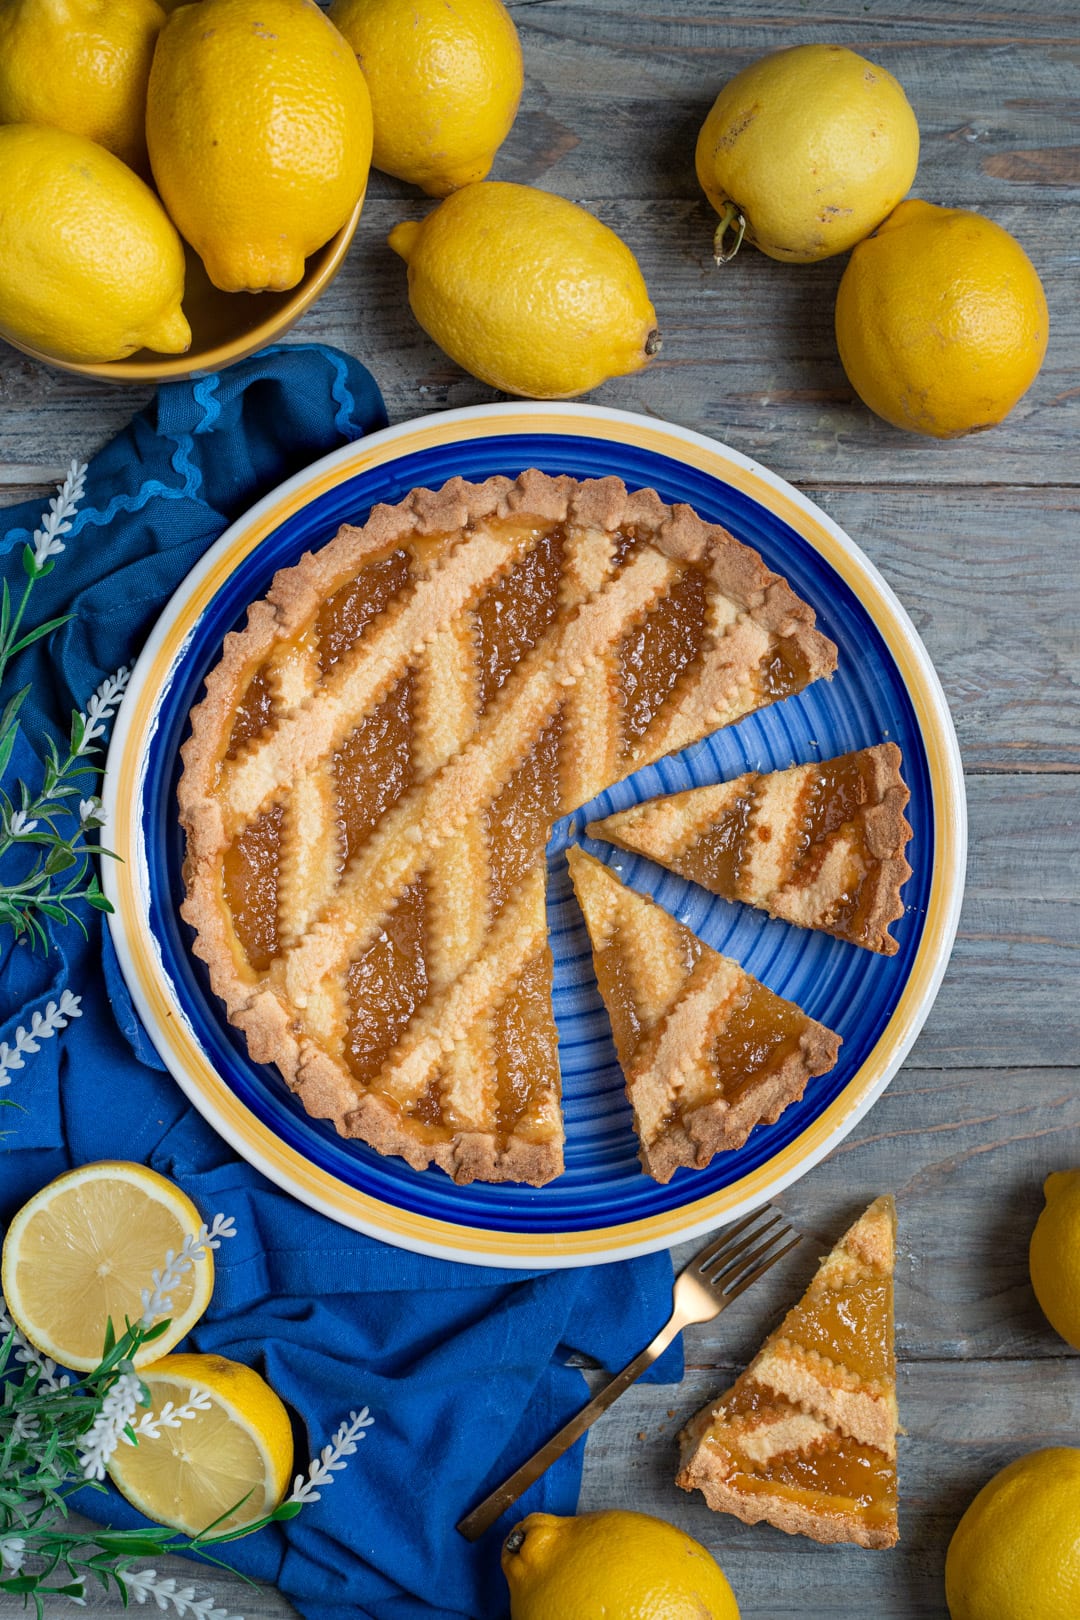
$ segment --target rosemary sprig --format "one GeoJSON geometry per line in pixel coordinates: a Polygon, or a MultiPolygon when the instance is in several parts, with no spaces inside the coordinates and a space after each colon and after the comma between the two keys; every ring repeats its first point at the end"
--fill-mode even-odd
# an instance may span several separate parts
{"type": "MultiPolygon", "coordinates": [[[[129,671],[123,667],[100,684],[83,712],[73,710],[66,750],[62,755],[52,738],[47,738],[42,786],[36,792],[20,780],[11,794],[0,787],[0,924],[48,950],[45,918],[64,925],[73,920],[85,935],[86,927],[76,907],[80,902],[100,911],[112,910],[91,867],[92,856],[112,854],[98,843],[88,842],[88,835],[103,825],[100,800],[89,789],[101,770],[96,742],[102,736],[128,681],[129,671]]],[[[13,657],[68,621],[72,615],[57,616],[32,629],[22,629],[33,586],[54,569],[84,492],[86,467],[73,461],[34,534],[21,553],[25,582],[17,601],[6,579],[0,585],[0,684],[13,657]]],[[[27,685],[9,698],[0,714],[0,781],[8,768],[19,727],[18,714],[31,688],[27,685]]]]}
{"type": "Polygon", "coordinates": [[[131,1530],[76,1531],[68,1519],[67,1499],[80,1488],[102,1489],[107,1461],[118,1443],[136,1444],[193,1418],[208,1402],[197,1389],[184,1407],[167,1406],[134,1420],[139,1406],[150,1407],[150,1393],[132,1365],[137,1352],[166,1332],[170,1319],[157,1313],[172,1306],[167,1293],[187,1270],[234,1233],[231,1218],[220,1217],[190,1236],[143,1291],[143,1316],[117,1337],[110,1322],[99,1366],[76,1381],[25,1340],[0,1303],[0,1592],[19,1596],[44,1620],[46,1598],[65,1596],[81,1602],[91,1582],[116,1591],[124,1603],[153,1601],[159,1609],[197,1620],[230,1620],[224,1611],[152,1568],[132,1569],[133,1559],[190,1551],[220,1565],[212,1549],[277,1522],[289,1520],[319,1498],[319,1487],[331,1484],[372,1421],[366,1408],[350,1415],[277,1509],[243,1528],[215,1533],[240,1503],[194,1538],[160,1525],[131,1530]]]}

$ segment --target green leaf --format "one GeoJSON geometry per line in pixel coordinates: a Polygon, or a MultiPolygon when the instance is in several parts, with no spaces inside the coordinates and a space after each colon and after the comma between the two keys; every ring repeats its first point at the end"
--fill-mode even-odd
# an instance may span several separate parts
{"type": "Polygon", "coordinates": [[[95,1544],[105,1552],[115,1557],[160,1556],[163,1550],[163,1541],[172,1538],[174,1531],[163,1529],[158,1537],[141,1530],[134,1530],[130,1532],[99,1531],[94,1537],[95,1544]]]}
{"type": "Polygon", "coordinates": [[[109,1316],[106,1323],[102,1361],[106,1358],[114,1348],[116,1343],[116,1336],[111,1316],[109,1316]]]}
{"type": "Polygon", "coordinates": [[[18,731],[18,725],[12,725],[9,729],[0,732],[0,777],[2,777],[7,768],[18,731]]]}
{"type": "Polygon", "coordinates": [[[304,1503],[297,1501],[286,1501],[278,1506],[269,1517],[271,1522],[284,1522],[295,1518],[302,1512],[304,1503]]]}
{"type": "Polygon", "coordinates": [[[102,894],[93,894],[87,893],[85,897],[89,905],[99,912],[111,914],[114,912],[114,908],[110,901],[102,894]]]}
{"type": "Polygon", "coordinates": [[[19,710],[31,690],[29,683],[15,694],[7,703],[0,718],[0,733],[4,733],[14,723],[19,710]]]}
{"type": "MultiPolygon", "coordinates": [[[[72,619],[73,614],[66,614],[50,620],[28,632],[8,649],[8,657],[14,655],[45,636],[72,619]]],[[[50,571],[53,564],[49,563],[41,570],[37,577],[42,577],[50,571]]]]}
{"type": "Polygon", "coordinates": [[[44,870],[47,875],[53,876],[69,869],[77,863],[77,857],[67,844],[54,844],[46,860],[44,870]]]}
{"type": "Polygon", "coordinates": [[[34,549],[30,544],[26,544],[23,549],[22,560],[24,571],[32,582],[39,577],[39,570],[37,566],[34,549]]]}
{"type": "Polygon", "coordinates": [[[72,709],[70,740],[70,752],[74,755],[79,752],[85,737],[85,721],[83,715],[77,710],[72,709]]]}

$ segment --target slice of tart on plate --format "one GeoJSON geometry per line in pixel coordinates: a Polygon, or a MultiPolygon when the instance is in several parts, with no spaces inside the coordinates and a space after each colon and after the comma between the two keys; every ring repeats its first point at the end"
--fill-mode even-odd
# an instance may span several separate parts
{"type": "Polygon", "coordinates": [[[646,1172],[665,1184],[680,1167],[703,1169],[718,1152],[740,1148],[756,1125],[777,1120],[786,1106],[802,1096],[809,1078],[827,1072],[836,1062],[841,1038],[766,987],[730,959],[713,950],[656,903],[624,886],[610,869],[576,845],[567,852],[572,882],[588,928],[598,985],[610,1019],[646,1172]]]}
{"type": "Polygon", "coordinates": [[[729,1391],[697,1413],[680,1436],[681,1466],[676,1482],[686,1490],[701,1489],[709,1506],[752,1524],[764,1520],[785,1531],[827,1543],[850,1542],[869,1548],[890,1548],[898,1539],[896,1449],[897,1418],[893,1302],[896,1213],[891,1195],[874,1201],[827,1256],[806,1292],[729,1391]]]}
{"type": "Polygon", "coordinates": [[[899,948],[888,926],[904,914],[900,890],[912,873],[904,852],[912,831],[903,813],[910,794],[901,774],[901,753],[894,743],[883,743],[828,760],[768,773],[748,772],[726,783],[700,787],[647,801],[588,825],[589,835],[651,859],[728,900],[746,902],[790,923],[822,931],[888,956],[899,948]]]}

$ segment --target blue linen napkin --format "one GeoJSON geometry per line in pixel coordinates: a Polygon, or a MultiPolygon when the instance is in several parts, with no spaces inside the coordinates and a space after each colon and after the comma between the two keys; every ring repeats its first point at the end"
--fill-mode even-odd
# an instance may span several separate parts
{"type": "MultiPolygon", "coordinates": [[[[347,1468],[297,1520],[223,1549],[236,1569],[277,1584],[308,1620],[432,1620],[436,1616],[493,1620],[508,1613],[497,1548],[507,1527],[529,1511],[573,1512],[580,1484],[581,1441],[473,1548],[453,1530],[457,1519],[578,1408],[587,1392],[581,1372],[564,1363],[576,1351],[617,1370],[655,1333],[670,1308],[671,1267],[667,1254],[596,1268],[530,1274],[450,1263],[401,1251],[347,1230],[296,1203],[241,1161],[207,1125],[168,1076],[131,1007],[102,918],[87,914],[88,940],[74,926],[53,927],[48,955],[0,937],[0,1041],[13,1045],[16,1027],[66,989],[82,997],[81,1015],[29,1057],[1,1094],[23,1106],[0,1115],[0,1224],[50,1178],[81,1162],[114,1157],[143,1161],[179,1181],[209,1221],[217,1210],[234,1215],[239,1234],[219,1251],[213,1304],[184,1347],[228,1355],[258,1367],[290,1406],[297,1432],[298,1467],[324,1444],[349,1411],[367,1404],[376,1422],[347,1468]]],[[[83,501],[54,572],[34,589],[29,624],[70,611],[75,619],[18,658],[4,685],[32,687],[4,784],[39,781],[46,735],[62,743],[71,714],[120,663],[131,664],[171,592],[222,530],[265,492],[313,459],[386,423],[382,399],[370,375],[351,358],[322,345],[270,349],[222,374],[170,385],[90,464],[83,501]]],[[[41,519],[41,500],[0,512],[0,568],[14,585],[21,578],[20,552],[41,519]]],[[[137,1525],[141,1518],[112,1491],[108,1498],[82,1491],[73,1504],[92,1518],[137,1525]]],[[[677,1345],[650,1372],[657,1382],[682,1375],[677,1345]]]]}

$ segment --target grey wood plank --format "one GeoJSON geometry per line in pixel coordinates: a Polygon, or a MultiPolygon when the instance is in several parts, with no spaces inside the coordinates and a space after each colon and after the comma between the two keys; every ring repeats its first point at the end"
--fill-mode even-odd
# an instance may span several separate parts
{"type": "MultiPolygon", "coordinates": [[[[994,217],[1029,246],[1044,280],[1051,309],[1052,343],[1039,379],[1005,422],[991,431],[946,443],[904,434],[874,417],[856,400],[839,363],[833,332],[833,307],[843,261],[790,267],[747,253],[720,271],[710,261],[711,211],[703,197],[665,201],[606,198],[599,185],[586,190],[549,182],[590,205],[638,254],[664,333],[664,350],[644,373],[604,383],[587,400],[670,420],[720,438],[791,479],[931,485],[1074,484],[1077,480],[1074,447],[1080,428],[1080,392],[1074,387],[1080,346],[1080,310],[1073,295],[1071,215],[1052,190],[1045,204],[1011,203],[994,206],[994,217]]],[[[384,242],[390,227],[403,217],[423,217],[429,205],[412,196],[370,198],[342,273],[290,334],[290,340],[330,342],[365,360],[378,380],[394,421],[445,408],[502,400],[504,396],[460,371],[417,326],[407,304],[405,268],[384,242]]],[[[0,344],[0,465],[16,469],[7,482],[26,483],[28,468],[40,467],[42,481],[55,477],[73,451],[86,455],[117,431],[152,392],[68,376],[0,344]]]]}
{"type": "Polygon", "coordinates": [[[739,1367],[690,1372],[678,1389],[636,1385],[590,1433],[579,1512],[618,1507],[654,1513],[673,1521],[711,1549],[729,1577],[746,1620],[863,1620],[869,1612],[886,1620],[948,1620],[943,1588],[944,1556],[955,1525],[974,1493],[996,1470],[1027,1450],[1075,1442],[1080,1415],[1080,1385],[1073,1362],[947,1362],[902,1364],[897,1383],[904,1434],[899,1441],[901,1543],[895,1550],[873,1553],[850,1547],[823,1548],[804,1538],[786,1536],[766,1525],[747,1527],[729,1516],[711,1514],[698,1493],[687,1495],[674,1486],[677,1430],[695,1411],[722,1390],[739,1367]]]}
{"type": "Polygon", "coordinates": [[[824,42],[848,46],[897,77],[917,115],[921,140],[914,194],[957,205],[985,207],[1010,199],[1037,200],[1049,186],[1076,190],[1080,173],[1072,121],[1076,106],[1078,18],[1060,11],[1036,22],[1034,16],[963,17],[900,14],[890,23],[876,7],[871,17],[857,1],[842,16],[788,15],[780,36],[775,15],[734,16],[709,6],[558,5],[523,11],[516,18],[524,48],[526,88],[519,117],[500,155],[509,177],[615,197],[697,196],[693,153],[699,128],[719,89],[748,63],[782,46],[824,42]],[[1025,94],[1002,94],[999,53],[1006,48],[1025,94]]]}
{"type": "Polygon", "coordinates": [[[976,777],[967,779],[971,834],[967,890],[954,954],[939,997],[909,1061],[918,1068],[1074,1065],[1080,1037],[1080,1009],[1067,988],[1076,984],[1079,959],[1077,889],[1080,878],[1076,828],[1080,814],[1080,779],[1071,777],[976,777]]]}
{"type": "MultiPolygon", "coordinates": [[[[1028,1274],[1028,1243],[1043,1203],[1043,1182],[1052,1171],[1080,1165],[1080,1086],[1076,1069],[920,1070],[907,1066],[832,1154],[775,1200],[805,1241],[716,1321],[687,1330],[686,1351],[688,1365],[745,1364],[811,1278],[820,1259],[871,1200],[887,1190],[896,1195],[899,1221],[896,1284],[897,1348],[905,1362],[983,1359],[1070,1362],[1080,1374],[1080,1359],[1050,1327],[1036,1301],[1028,1274]]],[[[700,1245],[692,1240],[673,1251],[676,1265],[684,1265],[700,1245]]]]}
{"type": "Polygon", "coordinates": [[[910,488],[856,489],[803,483],[804,489],[836,519],[877,564],[908,609],[942,679],[968,773],[1076,770],[1080,763],[1080,500],[1076,491],[997,487],[980,495],[970,490],[936,490],[929,501],[910,488]]]}

